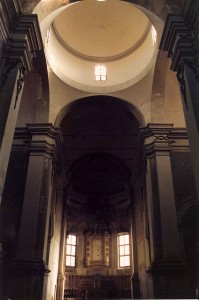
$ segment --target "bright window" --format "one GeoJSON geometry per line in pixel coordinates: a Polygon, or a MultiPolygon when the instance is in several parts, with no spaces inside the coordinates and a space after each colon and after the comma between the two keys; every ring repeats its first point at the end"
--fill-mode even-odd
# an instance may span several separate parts
{"type": "Polygon", "coordinates": [[[75,263],[76,249],[76,241],[77,239],[75,235],[69,235],[67,236],[66,247],[66,266],[68,266],[75,267],[75,263]]]}
{"type": "Polygon", "coordinates": [[[130,249],[129,238],[129,234],[125,233],[126,234],[120,234],[118,237],[119,243],[119,267],[122,268],[129,267],[130,265],[130,249]]]}
{"type": "Polygon", "coordinates": [[[106,67],[105,65],[97,64],[95,67],[95,77],[96,81],[106,81],[107,77],[107,72],[106,67]]]}

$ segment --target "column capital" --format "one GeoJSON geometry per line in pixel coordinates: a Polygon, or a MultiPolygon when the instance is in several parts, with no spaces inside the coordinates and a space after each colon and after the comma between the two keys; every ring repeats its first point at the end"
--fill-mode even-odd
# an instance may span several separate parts
{"type": "MultiPolygon", "coordinates": [[[[177,75],[176,75],[180,85],[181,92],[183,96],[186,108],[188,109],[187,97],[186,92],[186,83],[185,76],[186,66],[188,66],[192,71],[194,75],[197,82],[199,83],[199,46],[194,33],[195,28],[193,24],[189,24],[190,18],[189,16],[190,12],[188,7],[188,11],[185,16],[169,14],[166,21],[160,45],[160,49],[168,52],[168,56],[171,60],[171,70],[177,72],[177,75]]],[[[199,16],[197,16],[196,20],[199,21],[199,16]]]]}
{"type": "Polygon", "coordinates": [[[140,142],[144,147],[144,153],[146,157],[152,157],[158,154],[161,155],[168,155],[168,154],[171,149],[171,145],[174,141],[170,139],[169,135],[173,127],[173,124],[149,124],[145,127],[140,128],[140,134],[139,136],[140,142]]]}
{"type": "Polygon", "coordinates": [[[29,72],[34,69],[34,60],[37,56],[38,51],[43,50],[43,44],[38,20],[37,15],[26,15],[20,14],[16,22],[11,34],[7,37],[7,42],[5,45],[3,55],[2,62],[0,66],[0,89],[4,87],[8,79],[10,72],[18,65],[23,67],[24,72],[29,72]]]}
{"type": "Polygon", "coordinates": [[[182,15],[168,14],[165,25],[160,45],[160,49],[168,52],[168,57],[171,58],[172,63],[171,64],[171,69],[174,71],[178,71],[185,62],[191,64],[196,64],[198,61],[197,56],[198,58],[198,48],[197,43],[192,30],[187,24],[187,23],[182,15]]]}
{"type": "Polygon", "coordinates": [[[30,135],[31,139],[29,147],[30,155],[37,155],[35,156],[42,155],[46,155],[55,159],[57,158],[56,155],[59,151],[61,147],[63,140],[63,136],[61,130],[48,123],[43,123],[45,124],[27,124],[27,131],[30,135]]]}
{"type": "Polygon", "coordinates": [[[188,137],[186,128],[173,128],[173,124],[149,124],[145,127],[141,127],[140,130],[139,139],[141,144],[144,148],[144,155],[147,159],[156,155],[169,155],[169,151],[178,151],[189,152],[190,150],[188,137]]]}

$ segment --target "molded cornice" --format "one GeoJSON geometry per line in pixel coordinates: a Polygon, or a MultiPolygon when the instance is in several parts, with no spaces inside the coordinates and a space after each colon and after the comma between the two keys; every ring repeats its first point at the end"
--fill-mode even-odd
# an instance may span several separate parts
{"type": "Polygon", "coordinates": [[[144,157],[147,158],[153,157],[157,155],[169,155],[170,151],[182,151],[184,152],[189,151],[189,144],[186,130],[183,128],[173,128],[173,124],[149,124],[145,127],[140,128],[140,133],[139,138],[141,145],[143,148],[144,157]]]}

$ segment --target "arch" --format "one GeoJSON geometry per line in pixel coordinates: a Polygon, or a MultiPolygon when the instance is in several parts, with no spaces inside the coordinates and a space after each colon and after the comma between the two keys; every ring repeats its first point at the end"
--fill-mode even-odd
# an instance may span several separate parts
{"type": "MultiPolygon", "coordinates": [[[[115,175],[120,173],[118,165],[110,157],[118,158],[129,170],[131,174],[127,185],[127,179],[123,186],[129,187],[135,183],[141,167],[141,156],[140,146],[138,142],[139,138],[139,127],[144,124],[143,117],[137,108],[122,100],[115,97],[96,95],[83,98],[76,101],[67,106],[65,106],[58,116],[56,122],[56,127],[61,127],[64,136],[63,147],[63,162],[65,167],[66,177],[66,181],[70,182],[70,170],[76,161],[79,167],[82,157],[88,157],[88,164],[94,161],[99,162],[103,165],[113,166],[107,170],[111,173],[107,180],[115,175]],[[114,172],[111,171],[113,168],[114,172]]],[[[89,175],[83,175],[82,178],[90,178],[89,184],[92,191],[92,177],[92,167],[90,171],[86,170],[89,175]]],[[[101,182],[100,178],[105,176],[99,167],[97,171],[99,171],[98,177],[99,181],[98,185],[101,187],[106,184],[101,182]]],[[[110,185],[115,186],[115,181],[111,181],[110,185]]],[[[79,168],[81,173],[86,167],[79,168]]],[[[76,190],[77,194],[82,188],[76,190]]],[[[118,176],[116,176],[116,181],[119,181],[118,176]]],[[[126,172],[121,171],[122,174],[126,172]]],[[[119,194],[121,191],[117,191],[119,194]]]]}
{"type": "Polygon", "coordinates": [[[66,115],[72,110],[74,106],[78,105],[81,101],[83,101],[89,105],[89,102],[92,103],[93,99],[102,99],[107,97],[108,101],[114,103],[114,101],[125,107],[137,120],[139,124],[139,126],[145,126],[146,124],[144,117],[140,110],[135,106],[123,99],[116,97],[103,94],[104,95],[94,95],[77,99],[61,108],[62,109],[58,112],[54,125],[56,126],[54,127],[59,127],[61,122],[66,115]]]}

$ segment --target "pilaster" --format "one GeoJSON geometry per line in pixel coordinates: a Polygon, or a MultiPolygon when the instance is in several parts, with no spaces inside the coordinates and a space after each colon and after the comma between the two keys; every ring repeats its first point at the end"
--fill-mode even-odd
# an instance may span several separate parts
{"type": "Polygon", "coordinates": [[[171,69],[176,72],[176,75],[178,80],[182,98],[183,107],[190,145],[191,154],[194,173],[195,180],[198,196],[199,198],[199,38],[198,34],[199,14],[199,6],[198,1],[192,0],[194,1],[187,1],[182,12],[183,15],[168,15],[160,46],[161,49],[168,52],[168,56],[171,60],[171,69]],[[194,14],[192,13],[194,8],[194,14]]]}
{"type": "Polygon", "coordinates": [[[46,299],[47,281],[48,274],[50,271],[47,264],[47,251],[50,213],[52,194],[52,187],[54,172],[57,162],[57,156],[62,140],[59,130],[55,128],[50,124],[42,124],[38,125],[27,124],[27,130],[31,137],[29,149],[29,161],[24,198],[18,242],[16,246],[16,260],[13,265],[13,268],[11,284],[12,285],[10,298],[20,299],[26,299],[37,300],[46,299]]]}
{"type": "Polygon", "coordinates": [[[180,273],[183,265],[182,251],[180,241],[178,226],[174,190],[173,185],[171,164],[170,157],[170,153],[172,146],[175,141],[170,138],[170,135],[173,127],[172,124],[148,124],[148,126],[140,129],[140,138],[144,148],[144,158],[146,161],[146,172],[147,194],[147,205],[149,224],[149,228],[151,259],[151,264],[147,270],[149,277],[153,278],[154,296],[155,298],[170,297],[174,297],[172,290],[165,290],[163,284],[171,278],[169,274],[172,269],[180,273]],[[161,287],[157,288],[159,283],[161,287]]]}
{"type": "MultiPolygon", "coordinates": [[[[5,38],[8,37],[5,43],[3,55],[0,66],[0,144],[0,202],[2,195],[6,173],[15,129],[22,95],[27,72],[28,74],[33,68],[33,61],[37,54],[42,48],[42,40],[40,34],[38,21],[36,15],[27,16],[19,14],[20,10],[19,4],[16,0],[16,5],[12,7],[15,18],[15,26],[10,34],[5,32],[5,38]],[[19,10],[14,11],[15,7],[19,10]]],[[[5,2],[2,4],[5,10],[11,5],[5,2]]],[[[7,28],[8,31],[11,28],[7,28]]],[[[9,14],[12,15],[11,11],[9,14]]]]}

